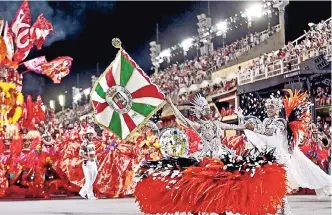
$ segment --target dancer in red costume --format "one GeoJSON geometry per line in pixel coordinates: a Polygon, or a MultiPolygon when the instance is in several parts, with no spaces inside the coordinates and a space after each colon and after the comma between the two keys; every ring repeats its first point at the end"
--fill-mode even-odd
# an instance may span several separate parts
{"type": "Polygon", "coordinates": [[[3,134],[0,140],[0,198],[5,196],[8,188],[9,186],[9,180],[11,180],[12,174],[10,174],[10,169],[14,167],[13,163],[16,160],[17,156],[20,152],[21,146],[18,144],[20,144],[17,127],[14,125],[9,125],[4,128],[4,130],[3,134]]]}
{"type": "Polygon", "coordinates": [[[35,123],[39,124],[40,122],[44,122],[45,120],[45,113],[43,109],[42,108],[42,99],[40,95],[37,98],[36,102],[34,102],[33,107],[33,117],[35,121],[35,123]]]}
{"type": "Polygon", "coordinates": [[[60,165],[58,161],[60,152],[58,147],[55,141],[52,136],[54,130],[51,124],[45,125],[44,122],[41,122],[41,127],[38,128],[42,134],[41,147],[41,160],[44,176],[43,174],[44,182],[44,190],[43,197],[49,199],[51,194],[65,193],[70,195],[70,192],[75,192],[76,190],[71,187],[67,178],[63,171],[61,170],[60,165]]]}
{"type": "Polygon", "coordinates": [[[117,139],[111,134],[106,131],[103,132],[105,140],[98,148],[99,155],[98,159],[100,162],[99,171],[98,169],[99,174],[96,181],[96,187],[99,192],[104,195],[108,198],[112,198],[123,197],[123,193],[125,193],[128,186],[126,183],[126,172],[131,163],[133,151],[133,148],[131,144],[127,142],[123,142],[117,139]]]}
{"type": "MultiPolygon", "coordinates": [[[[77,127],[77,129],[69,130],[62,135],[60,141],[58,141],[59,153],[59,157],[56,162],[59,167],[66,176],[70,184],[74,191],[78,193],[80,189],[83,185],[84,179],[82,168],[82,161],[79,157],[79,152],[80,144],[84,137],[84,129],[77,127]]],[[[60,134],[62,133],[60,130],[60,134]]]]}
{"type": "Polygon", "coordinates": [[[9,181],[10,185],[8,190],[8,194],[11,195],[27,197],[42,197],[44,183],[42,166],[40,153],[41,149],[38,145],[40,142],[40,136],[38,131],[30,131],[28,132],[23,132],[22,150],[20,154],[17,158],[13,163],[16,167],[10,168],[11,180],[9,181]]]}
{"type": "Polygon", "coordinates": [[[98,175],[96,180],[95,187],[99,196],[103,195],[108,198],[114,198],[128,196],[132,195],[134,192],[134,166],[137,165],[139,154],[136,143],[138,136],[133,137],[133,139],[126,142],[121,141],[115,138],[115,136],[104,129],[103,133],[103,137],[102,141],[98,141],[102,144],[97,145],[97,150],[99,165],[98,171],[98,175]]]}
{"type": "Polygon", "coordinates": [[[35,102],[32,101],[32,97],[29,95],[27,98],[25,106],[23,110],[22,121],[21,125],[23,126],[21,127],[31,130],[35,129],[35,125],[45,121],[45,113],[43,109],[42,108],[42,100],[41,96],[39,96],[37,97],[37,101],[35,102]]]}
{"type": "Polygon", "coordinates": [[[33,119],[33,103],[32,98],[29,94],[26,100],[26,104],[25,102],[24,107],[21,122],[21,127],[23,128],[30,129],[34,129],[35,127],[35,125],[33,119]]]}

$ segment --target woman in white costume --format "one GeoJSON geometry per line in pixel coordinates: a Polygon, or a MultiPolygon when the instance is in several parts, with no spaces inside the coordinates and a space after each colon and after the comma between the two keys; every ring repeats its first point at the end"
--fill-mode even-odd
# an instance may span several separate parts
{"type": "MultiPolygon", "coordinates": [[[[271,96],[271,98],[266,100],[265,105],[268,118],[264,119],[262,123],[256,118],[256,126],[254,131],[245,130],[245,133],[249,142],[257,149],[274,148],[279,163],[284,164],[287,169],[287,178],[289,190],[297,189],[300,187],[304,188],[315,189],[318,196],[331,195],[331,176],[328,175],[306,157],[300,150],[298,146],[299,138],[306,125],[310,119],[310,104],[307,99],[307,94],[302,94],[298,92],[293,93],[289,91],[290,97],[286,98],[282,101],[281,99],[271,96]],[[280,111],[284,104],[287,120],[279,117],[280,111]]],[[[285,197],[282,213],[287,215],[291,214],[289,206],[285,197]]]]}

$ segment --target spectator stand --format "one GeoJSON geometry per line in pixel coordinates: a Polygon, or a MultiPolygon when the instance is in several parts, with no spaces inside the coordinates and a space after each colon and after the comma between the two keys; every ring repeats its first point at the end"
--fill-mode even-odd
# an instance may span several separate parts
{"type": "Polygon", "coordinates": [[[186,61],[182,63],[177,63],[170,65],[167,69],[151,75],[151,79],[154,84],[158,85],[163,92],[164,93],[171,96],[183,88],[190,88],[194,84],[200,85],[205,80],[212,80],[212,73],[219,70],[223,67],[238,59],[242,54],[249,53],[252,48],[257,48],[272,35],[279,31],[279,25],[273,27],[270,33],[266,30],[261,32],[248,35],[239,40],[234,41],[230,44],[211,52],[207,55],[203,55],[194,59],[186,61]]]}
{"type": "Polygon", "coordinates": [[[322,76],[317,80],[312,83],[313,89],[313,91],[312,91],[315,104],[316,118],[317,128],[318,126],[319,131],[323,132],[327,135],[329,136],[330,134],[329,128],[331,125],[331,118],[330,114],[331,104],[331,74],[330,74],[322,76]]]}
{"type": "Polygon", "coordinates": [[[326,60],[330,62],[332,58],[331,29],[331,17],[325,21],[317,24],[316,27],[311,27],[311,29],[303,35],[283,48],[278,51],[269,53],[244,63],[245,66],[241,66],[241,70],[237,73],[239,85],[251,84],[258,81],[281,75],[300,70],[300,63],[321,55],[325,56],[326,60]]]}

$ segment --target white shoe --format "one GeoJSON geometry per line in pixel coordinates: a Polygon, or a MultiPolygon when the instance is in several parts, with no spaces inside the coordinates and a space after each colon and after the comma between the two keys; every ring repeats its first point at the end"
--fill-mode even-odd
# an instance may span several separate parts
{"type": "Polygon", "coordinates": [[[99,199],[94,196],[90,197],[87,198],[90,200],[96,200],[99,199]]]}
{"type": "Polygon", "coordinates": [[[79,194],[82,198],[87,199],[86,194],[84,194],[81,192],[79,192],[79,194]]]}

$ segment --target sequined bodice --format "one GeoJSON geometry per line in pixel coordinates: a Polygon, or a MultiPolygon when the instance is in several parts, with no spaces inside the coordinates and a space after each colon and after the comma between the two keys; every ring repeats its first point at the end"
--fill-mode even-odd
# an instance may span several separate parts
{"type": "Polygon", "coordinates": [[[285,132],[287,122],[283,119],[279,118],[265,118],[262,124],[262,131],[261,133],[265,135],[270,136],[277,135],[285,132]]]}
{"type": "Polygon", "coordinates": [[[200,133],[205,140],[208,141],[213,141],[211,140],[216,139],[220,140],[220,136],[222,135],[222,129],[218,126],[217,125],[214,121],[204,121],[202,120],[201,122],[200,133]]]}

